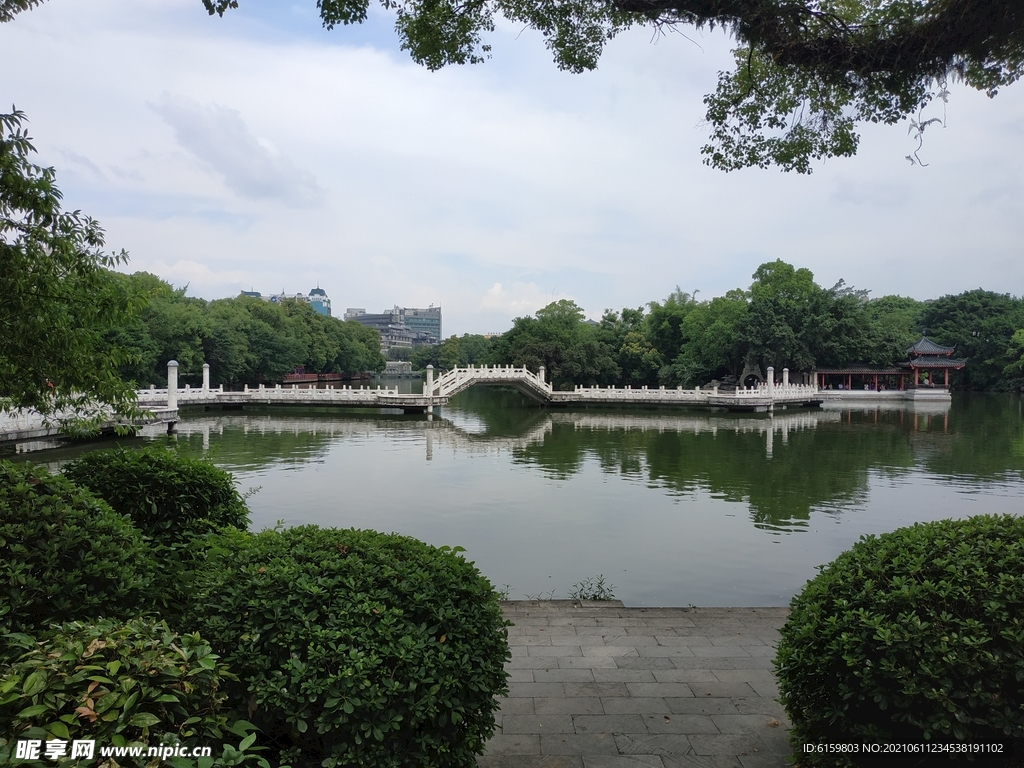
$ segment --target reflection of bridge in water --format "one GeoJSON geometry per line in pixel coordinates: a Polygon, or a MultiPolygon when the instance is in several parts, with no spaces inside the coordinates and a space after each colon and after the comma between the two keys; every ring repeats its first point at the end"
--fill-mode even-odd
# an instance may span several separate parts
{"type": "Polygon", "coordinates": [[[203,384],[201,388],[177,387],[177,363],[168,362],[168,388],[138,390],[140,406],[165,406],[172,410],[181,405],[243,407],[247,405],[279,405],[396,408],[408,412],[432,413],[435,406],[445,406],[452,397],[472,386],[481,385],[512,387],[536,402],[564,407],[593,405],[674,406],[765,412],[788,406],[819,406],[823,398],[815,385],[790,384],[788,368],[783,370],[781,383],[775,383],[773,369],[769,367],[766,382],[756,387],[722,391],[716,386],[708,389],[658,388],[578,387],[571,391],[557,391],[547,382],[543,365],[536,374],[524,367],[502,366],[456,368],[442,373],[435,381],[433,367],[428,365],[422,394],[401,394],[397,389],[334,387],[323,389],[303,388],[298,385],[250,388],[246,386],[242,391],[225,391],[222,386],[214,390],[209,384],[210,369],[208,364],[203,366],[203,384]]]}
{"type": "MultiPolygon", "coordinates": [[[[311,434],[334,438],[367,440],[374,436],[386,439],[405,439],[422,435],[428,460],[432,459],[434,450],[441,448],[463,453],[486,454],[517,451],[543,443],[556,427],[571,427],[578,430],[600,431],[681,432],[717,435],[719,431],[740,434],[758,434],[764,437],[766,454],[771,457],[776,439],[786,445],[792,432],[814,429],[820,424],[841,422],[841,413],[834,411],[813,411],[781,413],[768,417],[733,417],[710,414],[644,414],[567,412],[559,411],[545,414],[518,434],[496,434],[485,430],[468,429],[444,418],[428,421],[397,418],[344,418],[328,419],[311,416],[251,416],[232,413],[190,417],[177,425],[178,436],[185,438],[201,435],[203,450],[209,449],[211,435],[223,435],[226,429],[239,429],[244,434],[311,434]]],[[[149,434],[157,434],[157,427],[150,427],[149,434]]]]}

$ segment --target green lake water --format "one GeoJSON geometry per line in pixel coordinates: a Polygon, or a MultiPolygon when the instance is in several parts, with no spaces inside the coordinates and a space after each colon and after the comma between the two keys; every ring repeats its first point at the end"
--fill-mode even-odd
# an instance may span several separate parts
{"type": "MultiPolygon", "coordinates": [[[[493,583],[516,599],[531,595],[567,597],[574,583],[602,573],[626,605],[783,606],[826,563],[866,534],[888,531],[920,521],[987,513],[1024,513],[1024,420],[1020,395],[955,395],[951,408],[919,412],[898,406],[780,411],[773,415],[670,410],[558,410],[537,408],[513,391],[477,388],[461,394],[433,417],[359,412],[296,410],[192,413],[184,416],[173,439],[154,431],[145,440],[170,441],[231,471],[242,489],[259,488],[249,499],[255,530],[277,523],[369,528],[411,535],[436,545],[461,545],[493,583]]],[[[56,465],[83,449],[31,453],[22,457],[56,465]]]]}

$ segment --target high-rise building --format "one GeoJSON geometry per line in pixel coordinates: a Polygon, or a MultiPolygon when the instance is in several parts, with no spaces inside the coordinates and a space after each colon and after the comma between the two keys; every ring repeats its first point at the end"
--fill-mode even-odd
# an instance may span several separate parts
{"type": "Polygon", "coordinates": [[[425,308],[404,308],[405,323],[411,330],[432,335],[438,344],[443,340],[442,327],[441,308],[432,306],[425,308]]]}
{"type": "Polygon", "coordinates": [[[309,303],[315,311],[322,315],[331,316],[331,302],[325,291],[318,286],[310,291],[308,298],[309,303]]]}
{"type": "Polygon", "coordinates": [[[408,347],[441,343],[441,308],[432,306],[426,309],[416,308],[403,308],[396,305],[391,309],[379,314],[369,314],[362,308],[348,308],[344,316],[346,320],[354,320],[366,326],[374,328],[381,334],[381,349],[385,352],[393,347],[408,347]]]}

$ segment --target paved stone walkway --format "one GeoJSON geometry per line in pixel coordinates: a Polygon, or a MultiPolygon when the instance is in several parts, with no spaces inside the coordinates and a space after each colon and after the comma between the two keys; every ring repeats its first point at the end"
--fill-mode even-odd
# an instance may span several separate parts
{"type": "Polygon", "coordinates": [[[789,611],[783,608],[625,608],[621,602],[519,601],[503,603],[506,617],[515,623],[508,629],[511,649],[509,697],[502,701],[496,733],[478,763],[481,768],[782,768],[789,765],[788,721],[779,703],[771,664],[779,630],[789,611]]]}

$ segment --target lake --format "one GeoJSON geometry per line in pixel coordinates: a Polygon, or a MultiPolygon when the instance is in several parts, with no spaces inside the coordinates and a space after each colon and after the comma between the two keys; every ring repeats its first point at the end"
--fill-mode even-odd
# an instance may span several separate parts
{"type": "MultiPolygon", "coordinates": [[[[774,415],[672,410],[559,410],[536,407],[511,390],[475,388],[460,395],[433,417],[335,411],[199,412],[184,416],[173,439],[155,431],[128,444],[171,440],[190,453],[206,456],[233,473],[241,490],[257,489],[248,500],[255,530],[281,523],[368,528],[410,535],[436,545],[460,545],[491,581],[515,599],[533,596],[564,598],[583,579],[603,574],[617,598],[632,606],[783,606],[825,564],[864,535],[940,518],[1024,511],[1024,419],[1020,395],[955,395],[950,409],[922,413],[900,407],[777,411],[774,415]]],[[[88,447],[19,456],[55,466],[88,447]]]]}

